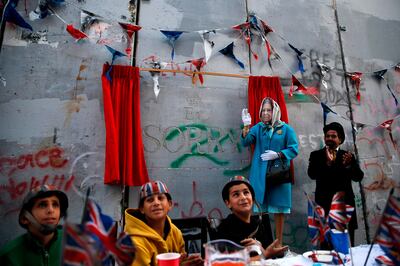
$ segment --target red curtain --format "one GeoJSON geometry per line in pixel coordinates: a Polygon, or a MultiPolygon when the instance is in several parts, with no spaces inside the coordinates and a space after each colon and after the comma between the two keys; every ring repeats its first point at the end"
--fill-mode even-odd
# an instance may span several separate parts
{"type": "Polygon", "coordinates": [[[106,132],[106,151],[104,181],[105,184],[120,184],[128,186],[139,186],[149,181],[148,173],[144,156],[140,118],[140,84],[139,69],[135,67],[105,64],[103,67],[102,81],[103,91],[104,111],[106,132]],[[109,76],[106,75],[109,70],[109,76]]]}
{"type": "MultiPolygon", "coordinates": [[[[281,120],[287,123],[289,123],[288,115],[283,93],[281,86],[279,77],[267,76],[250,76],[248,86],[248,110],[252,118],[252,126],[260,122],[259,113],[259,109],[262,101],[265,97],[269,97],[275,100],[279,104],[281,111],[281,120]]],[[[293,161],[291,161],[290,170],[292,178],[292,182],[294,185],[294,170],[293,161]]]]}
{"type": "Polygon", "coordinates": [[[281,111],[281,120],[288,123],[288,117],[286,105],[284,98],[283,92],[281,86],[279,77],[265,76],[250,76],[248,86],[248,110],[252,118],[252,124],[254,125],[260,122],[259,113],[260,104],[265,97],[269,97],[275,100],[279,104],[281,111]]]}

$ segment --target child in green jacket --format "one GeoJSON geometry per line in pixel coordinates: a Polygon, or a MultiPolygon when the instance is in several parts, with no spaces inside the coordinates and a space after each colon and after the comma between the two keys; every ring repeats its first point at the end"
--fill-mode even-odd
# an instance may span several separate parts
{"type": "Polygon", "coordinates": [[[27,232],[6,244],[0,251],[0,257],[1,265],[7,266],[16,265],[20,266],[25,265],[39,266],[43,265],[54,266],[59,266],[61,262],[62,252],[62,230],[58,225],[62,217],[65,217],[68,206],[68,199],[65,193],[47,185],[36,187],[27,194],[23,201],[22,207],[19,214],[19,224],[28,231],[27,232]]]}

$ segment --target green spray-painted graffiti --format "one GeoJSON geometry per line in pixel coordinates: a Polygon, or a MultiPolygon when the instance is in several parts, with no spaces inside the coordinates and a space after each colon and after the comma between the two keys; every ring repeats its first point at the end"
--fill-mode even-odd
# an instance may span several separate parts
{"type": "MultiPolygon", "coordinates": [[[[172,141],[178,138],[183,133],[187,132],[189,138],[196,141],[190,145],[190,153],[186,153],[180,156],[171,162],[170,167],[175,168],[179,168],[189,159],[195,157],[201,157],[211,161],[215,164],[221,166],[226,166],[230,164],[229,160],[218,158],[214,153],[223,152],[223,145],[230,141],[235,146],[238,153],[242,153],[242,147],[234,129],[230,128],[224,135],[218,130],[212,127],[208,127],[207,125],[198,123],[190,123],[192,124],[182,125],[171,130],[165,137],[165,141],[172,141]],[[206,145],[210,145],[210,139],[218,139],[211,149],[214,154],[207,153],[206,145]]],[[[242,174],[248,171],[249,164],[241,169],[235,170],[225,170],[224,175],[242,174]]]]}

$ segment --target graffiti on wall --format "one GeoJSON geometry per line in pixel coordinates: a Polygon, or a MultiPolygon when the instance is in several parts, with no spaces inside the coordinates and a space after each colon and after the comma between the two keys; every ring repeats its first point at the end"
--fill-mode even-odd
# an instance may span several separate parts
{"type": "MultiPolygon", "coordinates": [[[[305,50],[307,49],[300,49],[303,53],[302,59],[306,62],[309,62],[309,68],[303,73],[301,73],[301,77],[299,80],[307,87],[313,87],[318,88],[319,100],[327,104],[331,107],[336,107],[341,106],[348,107],[348,98],[345,83],[345,76],[342,67],[342,61],[340,55],[333,55],[326,53],[322,53],[315,49],[305,50]],[[321,63],[338,71],[328,71],[323,77],[317,63],[321,63]],[[322,78],[328,84],[326,89],[322,84],[322,78]]],[[[313,98],[307,96],[308,100],[304,99],[301,95],[295,95],[296,97],[286,97],[287,102],[304,101],[313,102],[313,98]]],[[[350,100],[353,105],[360,105],[356,98],[355,89],[350,85],[350,100]]],[[[366,90],[362,79],[360,86],[361,93],[366,90]]],[[[283,84],[291,84],[291,79],[283,80],[283,84]]],[[[345,115],[349,117],[349,113],[345,115]]]]}
{"type": "Polygon", "coordinates": [[[198,200],[197,191],[197,186],[196,181],[192,181],[192,196],[191,203],[189,209],[185,211],[181,206],[181,205],[183,205],[178,202],[174,202],[174,208],[177,208],[179,213],[182,218],[186,218],[204,216],[215,219],[222,219],[223,217],[222,211],[218,208],[214,207],[207,211],[204,206],[203,202],[199,199],[198,200]]]}
{"type": "Polygon", "coordinates": [[[314,150],[322,148],[324,145],[324,135],[322,134],[311,134],[307,135],[299,134],[298,135],[299,146],[304,149],[309,149],[314,150]]]}
{"type": "Polygon", "coordinates": [[[22,154],[18,156],[0,157],[0,176],[2,181],[0,188],[0,205],[3,210],[2,216],[15,210],[15,207],[13,203],[18,202],[19,199],[25,195],[28,191],[37,186],[45,184],[49,184],[54,186],[61,190],[66,191],[70,190],[73,184],[75,178],[74,175],[62,174],[60,170],[65,170],[69,161],[65,156],[64,150],[60,147],[54,146],[52,147],[44,148],[31,153],[22,154]]]}
{"type": "MultiPolygon", "coordinates": [[[[243,149],[240,142],[240,129],[213,127],[203,123],[191,123],[179,126],[173,126],[162,129],[160,125],[148,125],[143,128],[143,134],[145,143],[144,148],[146,152],[154,153],[163,150],[167,151],[175,156],[168,167],[175,168],[181,168],[190,158],[202,158],[218,166],[230,166],[232,162],[225,158],[223,154],[231,153],[242,153],[243,149]]],[[[248,164],[245,167],[236,171],[244,171],[248,168],[248,164]]],[[[224,173],[228,175],[232,174],[231,171],[224,173]]],[[[249,164],[249,162],[244,163],[249,164]]]]}

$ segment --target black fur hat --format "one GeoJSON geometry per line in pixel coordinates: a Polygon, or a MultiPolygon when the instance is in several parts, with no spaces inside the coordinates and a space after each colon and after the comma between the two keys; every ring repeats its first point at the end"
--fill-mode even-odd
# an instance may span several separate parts
{"type": "Polygon", "coordinates": [[[345,135],[344,130],[341,124],[337,122],[333,122],[329,124],[324,126],[323,131],[325,135],[329,130],[333,130],[337,132],[338,136],[341,141],[340,145],[341,144],[345,141],[345,135]]]}

